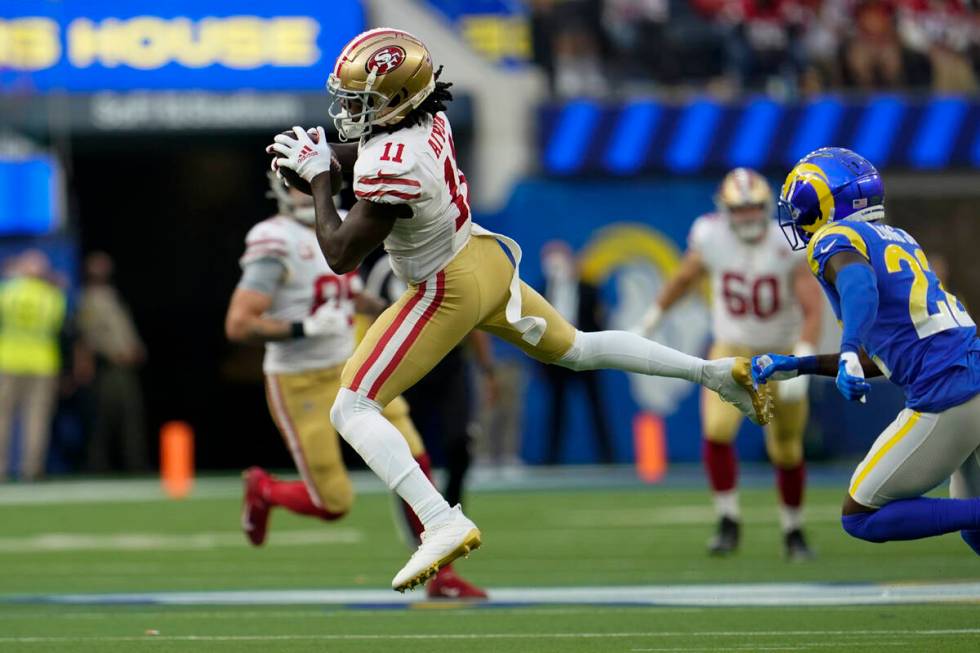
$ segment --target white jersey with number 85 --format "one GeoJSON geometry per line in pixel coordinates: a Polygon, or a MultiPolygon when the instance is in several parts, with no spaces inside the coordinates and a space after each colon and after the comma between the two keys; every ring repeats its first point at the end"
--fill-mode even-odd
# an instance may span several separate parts
{"type": "Polygon", "coordinates": [[[285,216],[275,216],[257,224],[249,232],[246,238],[246,250],[240,261],[243,267],[252,261],[269,258],[279,261],[285,269],[285,273],[272,297],[272,305],[266,314],[271,318],[291,322],[301,321],[315,312],[320,306],[329,303],[349,317],[337,331],[326,335],[267,343],[263,367],[265,374],[281,374],[333,367],[346,361],[351,355],[355,346],[353,322],[355,297],[362,290],[362,281],[356,272],[338,276],[331,270],[322,254],[313,229],[285,216]]]}
{"type": "Polygon", "coordinates": [[[700,253],[705,268],[710,274],[712,295],[712,326],[715,341],[748,347],[761,351],[790,351],[799,339],[802,315],[794,288],[794,274],[805,258],[791,249],[775,223],[770,222],[763,238],[757,243],[746,243],[735,234],[724,216],[712,213],[699,217],[692,226],[689,237],[689,249],[700,253]]]}

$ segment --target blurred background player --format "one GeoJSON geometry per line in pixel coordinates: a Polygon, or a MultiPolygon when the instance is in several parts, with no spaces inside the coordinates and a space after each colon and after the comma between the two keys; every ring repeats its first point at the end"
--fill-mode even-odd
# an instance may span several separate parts
{"type": "Polygon", "coordinates": [[[35,480],[43,474],[61,366],[60,337],[66,315],[66,296],[64,290],[52,281],[52,270],[47,256],[39,250],[28,250],[16,258],[9,268],[10,277],[0,285],[0,480],[6,478],[12,431],[18,420],[21,425],[20,461],[16,466],[21,480],[35,480]]]}
{"type": "MultiPolygon", "coordinates": [[[[270,509],[278,505],[293,512],[330,521],[343,517],[353,505],[353,490],[342,456],[338,437],[328,413],[339,388],[341,370],[354,349],[354,312],[378,311],[373,302],[361,293],[362,283],[356,272],[338,275],[330,269],[319,250],[313,228],[312,197],[288,188],[270,173],[271,193],[279,203],[279,213],[255,226],[246,236],[246,250],[241,260],[243,275],[232,297],[226,319],[226,334],[234,342],[265,343],[264,369],[269,410],[290,451],[302,481],[285,481],[274,477],[258,466],[246,469],[242,527],[250,542],[257,547],[265,542],[270,509]]],[[[385,416],[397,427],[422,470],[429,475],[429,458],[409,417],[406,401],[398,396],[385,408],[385,416]]],[[[444,568],[427,586],[431,597],[485,598],[487,594],[458,577],[450,566],[444,568]]],[[[400,511],[416,541],[422,532],[421,524],[406,503],[400,511]]]]}
{"type": "MultiPolygon", "coordinates": [[[[805,260],[790,249],[775,223],[773,194],[768,183],[757,171],[739,167],[725,176],[715,198],[717,211],[698,218],[691,227],[687,252],[676,275],[667,282],[656,301],[645,315],[639,330],[649,336],[654,332],[664,313],[708,275],[711,281],[713,342],[708,358],[755,355],[769,350],[810,356],[820,333],[821,294],[807,269],[805,260]]],[[[802,506],[805,480],[803,437],[808,415],[808,385],[802,378],[780,384],[774,393],[774,417],[765,430],[766,450],[776,470],[785,553],[792,561],[812,557],[803,533],[802,506]]],[[[742,423],[742,414],[710,392],[702,393],[703,462],[713,493],[718,520],[717,533],[709,543],[709,552],[718,556],[736,551],[740,540],[740,520],[737,493],[737,462],[734,440],[742,423]]]]}
{"type": "MultiPolygon", "coordinates": [[[[466,476],[471,464],[474,435],[479,429],[475,413],[474,381],[473,367],[479,372],[482,395],[488,407],[494,406],[499,393],[489,335],[475,330],[469,337],[452,350],[427,374],[404,394],[411,408],[411,419],[421,433],[429,451],[441,446],[446,473],[443,495],[451,505],[464,505],[466,476]]],[[[395,303],[407,287],[393,272],[388,254],[381,253],[374,262],[365,266],[369,271],[365,280],[365,295],[379,298],[386,306],[395,303]]]]}
{"type": "Polygon", "coordinates": [[[81,346],[76,349],[88,355],[90,362],[84,367],[93,371],[95,418],[88,453],[88,470],[97,473],[105,473],[113,467],[113,453],[119,452],[119,467],[128,472],[141,472],[148,468],[143,398],[138,371],[146,360],[146,351],[129,310],[112,282],[114,263],[105,252],[94,252],[85,259],[85,284],[82,290],[78,309],[77,328],[81,346]]]}
{"type": "MultiPolygon", "coordinates": [[[[541,260],[545,278],[544,296],[566,320],[578,329],[589,332],[603,330],[603,323],[599,301],[599,289],[581,279],[577,261],[570,246],[564,241],[554,240],[546,243],[542,248],[541,260]]],[[[546,462],[550,464],[558,464],[561,459],[565,428],[565,407],[569,386],[577,383],[582,385],[592,418],[592,430],[600,463],[609,464],[614,462],[615,456],[611,435],[602,402],[598,372],[594,370],[573,371],[557,365],[542,365],[542,369],[551,389],[551,403],[549,432],[546,462]]]]}

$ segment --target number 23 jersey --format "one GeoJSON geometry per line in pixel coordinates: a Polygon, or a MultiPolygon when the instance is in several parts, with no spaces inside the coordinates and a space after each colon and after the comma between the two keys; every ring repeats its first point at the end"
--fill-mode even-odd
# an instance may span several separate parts
{"type": "Polygon", "coordinates": [[[412,216],[397,220],[384,245],[390,256],[392,268],[398,277],[408,283],[419,283],[445,267],[467,242],[472,228],[468,199],[468,185],[465,177],[456,164],[455,147],[448,119],[440,112],[416,125],[391,132],[374,134],[361,141],[354,169],[354,192],[357,199],[380,203],[407,205],[412,211],[412,216]]]}
{"type": "Polygon", "coordinates": [[[724,216],[714,213],[699,217],[691,228],[688,244],[690,250],[700,252],[704,266],[710,275],[712,294],[711,306],[713,338],[718,342],[748,347],[760,351],[791,351],[799,337],[801,325],[801,311],[796,297],[793,283],[795,271],[803,262],[803,257],[792,250],[773,223],[768,224],[765,235],[758,243],[746,243],[735,234],[724,216]]]}
{"type": "Polygon", "coordinates": [[[347,318],[335,332],[315,337],[307,337],[267,343],[263,366],[265,374],[286,374],[315,369],[325,369],[344,363],[352,354],[354,347],[354,299],[361,291],[363,285],[357,272],[339,276],[331,270],[321,252],[313,229],[285,216],[276,216],[255,224],[246,237],[246,250],[240,261],[243,268],[253,261],[271,259],[281,264],[284,271],[272,296],[272,304],[266,315],[274,319],[290,322],[301,321],[312,314],[322,305],[329,304],[347,318]]]}
{"type": "Polygon", "coordinates": [[[965,402],[980,391],[980,350],[974,322],[960,301],[945,289],[930,267],[923,251],[913,237],[903,230],[886,225],[843,220],[824,227],[813,236],[807,250],[811,270],[817,277],[837,317],[841,319],[840,298],[835,287],[824,280],[825,265],[835,255],[842,252],[856,253],[869,262],[875,273],[878,296],[878,308],[875,320],[862,345],[885,375],[904,389],[907,407],[925,412],[939,412],[965,402]]]}

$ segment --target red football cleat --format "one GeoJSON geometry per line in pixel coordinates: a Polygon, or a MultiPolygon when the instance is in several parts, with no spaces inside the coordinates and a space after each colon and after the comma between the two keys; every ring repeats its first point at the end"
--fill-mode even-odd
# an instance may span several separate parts
{"type": "Polygon", "coordinates": [[[487,593],[483,590],[470,583],[456,574],[451,565],[442,568],[430,582],[427,587],[427,597],[435,599],[447,598],[452,599],[487,599],[487,593]]]}
{"type": "Polygon", "coordinates": [[[271,479],[270,475],[259,467],[253,466],[243,472],[244,486],[244,492],[241,525],[244,533],[252,545],[260,546],[265,542],[270,508],[270,504],[263,498],[263,490],[265,486],[271,479]]]}

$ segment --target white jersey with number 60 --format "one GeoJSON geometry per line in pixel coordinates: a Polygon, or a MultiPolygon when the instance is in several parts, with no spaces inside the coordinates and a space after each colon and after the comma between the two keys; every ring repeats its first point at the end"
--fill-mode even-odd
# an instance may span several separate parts
{"type": "Polygon", "coordinates": [[[743,241],[734,233],[725,217],[713,213],[699,217],[692,226],[689,237],[689,249],[700,253],[704,266],[710,274],[712,294],[712,325],[715,342],[746,346],[761,351],[790,351],[800,336],[802,314],[794,288],[794,274],[799,265],[805,261],[801,253],[792,250],[774,222],[770,222],[765,235],[758,243],[750,244],[743,241]]]}
{"type": "Polygon", "coordinates": [[[331,270],[321,252],[313,229],[285,216],[275,216],[257,224],[249,232],[246,238],[246,251],[240,261],[243,267],[252,261],[271,258],[282,263],[285,273],[272,298],[272,304],[267,314],[271,318],[291,322],[300,321],[311,315],[321,306],[329,302],[337,309],[348,316],[344,327],[324,336],[310,337],[267,343],[263,367],[265,374],[281,374],[333,367],[347,361],[354,349],[354,299],[362,288],[362,282],[356,272],[338,276],[331,270]]]}
{"type": "Polygon", "coordinates": [[[354,191],[357,198],[371,202],[407,205],[412,211],[412,217],[398,220],[385,242],[385,248],[390,256],[392,268],[398,277],[407,283],[418,283],[445,267],[467,242],[472,228],[466,178],[458,168],[451,127],[444,114],[440,112],[416,125],[391,132],[372,135],[361,141],[354,169],[354,191]]]}

